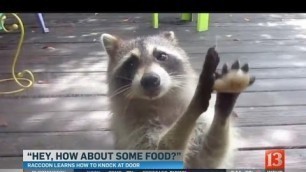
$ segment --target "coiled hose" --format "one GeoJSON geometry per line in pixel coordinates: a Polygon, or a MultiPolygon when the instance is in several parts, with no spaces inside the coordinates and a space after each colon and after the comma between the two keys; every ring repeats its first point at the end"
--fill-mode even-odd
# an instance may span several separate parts
{"type": "MultiPolygon", "coordinates": [[[[24,39],[25,32],[24,30],[24,26],[22,21],[18,16],[17,14],[13,13],[8,13],[11,15],[17,20],[19,25],[21,34],[18,44],[17,50],[14,57],[13,62],[11,69],[12,78],[2,79],[0,79],[0,84],[3,84],[4,82],[15,81],[19,87],[22,87],[20,89],[7,91],[0,91],[0,96],[3,95],[13,94],[21,92],[33,86],[35,81],[35,79],[33,73],[29,70],[23,70],[23,71],[16,74],[15,70],[16,66],[20,53],[24,39]],[[21,83],[21,81],[23,81],[28,82],[25,84],[21,83]],[[27,79],[25,76],[27,76],[28,75],[27,79]]],[[[6,18],[6,16],[4,15],[0,16],[0,21],[2,29],[6,32],[11,32],[18,29],[18,25],[17,24],[13,24],[10,28],[11,29],[7,29],[4,25],[6,18]]]]}

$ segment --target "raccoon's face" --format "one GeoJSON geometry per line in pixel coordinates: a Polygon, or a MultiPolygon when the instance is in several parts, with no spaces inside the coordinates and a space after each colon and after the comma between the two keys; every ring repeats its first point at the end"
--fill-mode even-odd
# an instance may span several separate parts
{"type": "Polygon", "coordinates": [[[108,75],[109,89],[109,96],[112,97],[122,94],[130,99],[136,98],[149,99],[157,99],[176,89],[182,88],[187,81],[186,79],[187,72],[190,66],[185,52],[177,46],[177,42],[173,32],[166,32],[158,35],[146,37],[142,37],[126,41],[124,41],[114,36],[107,34],[103,34],[101,37],[102,44],[109,57],[108,75]]]}

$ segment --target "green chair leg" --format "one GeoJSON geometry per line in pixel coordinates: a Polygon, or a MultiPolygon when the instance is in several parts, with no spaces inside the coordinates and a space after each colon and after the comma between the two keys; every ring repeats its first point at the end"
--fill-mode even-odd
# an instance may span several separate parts
{"type": "Polygon", "coordinates": [[[197,27],[197,31],[199,32],[203,31],[207,31],[209,26],[209,13],[200,13],[198,14],[197,27]]]}
{"type": "Polygon", "coordinates": [[[0,31],[4,30],[3,29],[2,27],[3,23],[2,17],[5,15],[2,13],[0,13],[0,31]]]}
{"type": "Polygon", "coordinates": [[[182,13],[181,18],[182,20],[187,21],[192,21],[193,20],[192,13],[182,13]]]}
{"type": "MultiPolygon", "coordinates": [[[[198,14],[197,25],[197,30],[198,32],[207,31],[209,27],[209,13],[200,13],[198,14]]],[[[159,28],[159,13],[153,13],[153,22],[152,24],[155,29],[159,28]]],[[[181,19],[187,21],[191,21],[193,20],[192,13],[182,13],[181,19]]]]}
{"type": "Polygon", "coordinates": [[[158,13],[153,13],[153,21],[152,25],[153,23],[153,28],[155,28],[155,29],[159,27],[159,20],[158,13]]]}

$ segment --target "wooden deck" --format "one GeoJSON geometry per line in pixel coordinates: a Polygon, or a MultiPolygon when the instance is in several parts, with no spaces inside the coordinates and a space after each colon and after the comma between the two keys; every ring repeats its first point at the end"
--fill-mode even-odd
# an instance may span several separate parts
{"type": "MultiPolygon", "coordinates": [[[[241,130],[243,138],[239,144],[240,149],[236,162],[236,168],[264,168],[264,150],[272,148],[286,148],[286,168],[305,171],[306,165],[306,14],[211,14],[210,31],[197,33],[195,23],[184,23],[178,22],[179,14],[160,14],[160,29],[156,30],[151,28],[151,14],[83,14],[45,14],[46,22],[51,32],[44,35],[39,27],[34,14],[22,14],[21,16],[26,26],[26,38],[17,70],[29,69],[35,72],[37,82],[33,88],[19,95],[7,97],[0,96],[0,118],[4,118],[8,122],[8,126],[0,128],[0,168],[21,168],[22,154],[22,149],[112,149],[112,136],[108,126],[109,115],[107,108],[105,75],[106,67],[106,57],[98,41],[101,34],[105,32],[119,35],[125,38],[156,33],[162,30],[174,30],[181,44],[190,54],[194,68],[199,70],[203,62],[204,54],[209,47],[216,44],[216,36],[221,59],[221,63],[230,62],[238,58],[250,64],[251,71],[257,78],[257,83],[240,96],[236,109],[238,113],[237,125],[241,130]]],[[[0,78],[8,78],[13,55],[17,45],[19,34],[4,34],[0,33],[0,78]]],[[[13,88],[13,84],[1,84],[0,90],[13,88]]]]}

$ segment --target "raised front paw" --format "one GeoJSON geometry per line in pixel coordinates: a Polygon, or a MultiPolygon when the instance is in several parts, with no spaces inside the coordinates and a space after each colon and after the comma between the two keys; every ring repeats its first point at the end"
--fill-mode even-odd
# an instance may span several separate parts
{"type": "Polygon", "coordinates": [[[216,53],[215,47],[212,47],[208,49],[203,66],[202,73],[201,71],[199,83],[201,86],[202,84],[206,86],[208,88],[204,88],[210,90],[211,90],[213,86],[214,82],[214,75],[216,71],[216,69],[219,63],[220,59],[217,52],[216,53]]]}
{"type": "Polygon", "coordinates": [[[241,68],[240,65],[239,59],[232,64],[231,69],[228,68],[230,67],[226,64],[223,66],[221,74],[216,73],[216,79],[214,84],[213,89],[218,92],[231,93],[239,93],[244,91],[248,86],[252,85],[255,81],[255,77],[250,75],[248,72],[249,68],[248,64],[244,64],[241,68]]]}
{"type": "Polygon", "coordinates": [[[201,71],[201,76],[213,76],[219,63],[220,59],[218,54],[215,49],[215,47],[212,47],[208,49],[203,66],[202,73],[201,71]]]}
{"type": "Polygon", "coordinates": [[[202,72],[200,74],[199,81],[197,86],[196,91],[188,109],[193,109],[193,113],[199,115],[200,115],[207,110],[211,96],[211,94],[213,91],[213,86],[215,81],[215,77],[214,75],[219,62],[219,57],[217,52],[216,52],[214,46],[207,51],[207,52],[203,66],[202,72]]]}

